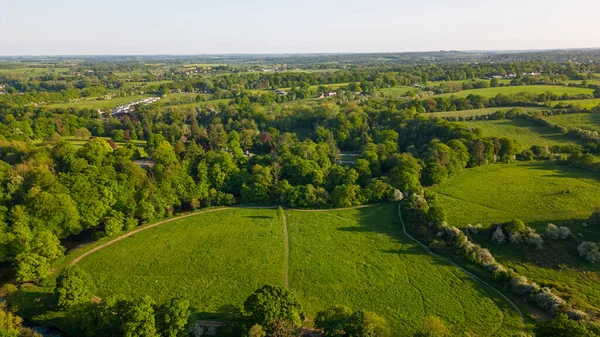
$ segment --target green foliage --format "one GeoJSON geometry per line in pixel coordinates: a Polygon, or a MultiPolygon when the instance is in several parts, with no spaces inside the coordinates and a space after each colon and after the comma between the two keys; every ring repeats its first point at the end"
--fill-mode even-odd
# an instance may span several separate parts
{"type": "Polygon", "coordinates": [[[165,337],[182,337],[187,336],[187,327],[190,314],[191,313],[189,300],[181,299],[171,299],[170,301],[158,307],[156,315],[156,323],[160,336],[165,337]]]}
{"type": "Polygon", "coordinates": [[[45,278],[49,275],[50,268],[50,264],[47,258],[36,254],[32,253],[23,252],[16,256],[16,275],[17,281],[21,282],[25,282],[29,281],[38,282],[45,278]]]}
{"type": "Polygon", "coordinates": [[[121,319],[122,321],[122,331],[124,337],[156,337],[160,336],[157,330],[154,314],[154,302],[150,297],[145,296],[138,299],[136,299],[130,302],[123,303],[123,310],[121,319]]]}
{"type": "Polygon", "coordinates": [[[304,313],[301,305],[292,293],[285,288],[280,286],[265,285],[257,290],[247,298],[244,304],[244,309],[251,318],[252,323],[270,327],[278,320],[288,321],[296,327],[300,327],[304,318],[304,313]]]}
{"type": "Polygon", "coordinates": [[[336,306],[317,313],[314,322],[316,328],[322,329],[325,337],[343,337],[346,335],[347,327],[353,312],[352,309],[341,306],[336,306]]]}
{"type": "Polygon", "coordinates": [[[593,336],[582,322],[571,320],[564,314],[561,314],[556,317],[544,323],[537,324],[535,328],[536,336],[553,337],[580,337],[593,336]]]}
{"type": "Polygon", "coordinates": [[[94,288],[93,282],[88,273],[87,273],[76,266],[72,266],[64,269],[57,278],[55,292],[57,299],[57,306],[62,309],[67,309],[75,305],[88,302],[91,300],[92,292],[94,288]]]}
{"type": "Polygon", "coordinates": [[[450,331],[445,324],[439,317],[435,316],[427,316],[422,319],[423,330],[422,337],[448,337],[452,335],[450,331]]]}

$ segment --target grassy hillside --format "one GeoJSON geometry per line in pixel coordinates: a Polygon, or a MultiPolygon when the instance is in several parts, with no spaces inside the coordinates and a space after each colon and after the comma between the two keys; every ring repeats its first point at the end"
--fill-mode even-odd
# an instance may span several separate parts
{"type": "MultiPolygon", "coordinates": [[[[486,225],[508,221],[517,218],[527,221],[542,221],[537,225],[540,230],[544,228],[546,220],[587,218],[600,203],[600,179],[593,173],[549,163],[534,162],[530,163],[496,164],[465,170],[433,189],[438,195],[438,200],[448,212],[448,223],[461,227],[478,223],[486,225]]],[[[581,231],[580,222],[576,221],[572,230],[581,231]]]]}
{"type": "Polygon", "coordinates": [[[413,91],[417,91],[417,89],[413,87],[407,86],[401,86],[397,87],[385,88],[379,90],[380,92],[393,96],[401,96],[408,92],[413,91]]]}
{"type": "MultiPolygon", "coordinates": [[[[474,116],[487,115],[492,114],[498,111],[508,111],[515,108],[513,107],[495,107],[491,108],[487,108],[466,110],[427,113],[427,116],[434,117],[467,117],[474,116]]],[[[530,107],[522,107],[523,111],[530,112],[543,110],[546,108],[530,107]]]]}
{"type": "Polygon", "coordinates": [[[525,148],[529,148],[534,145],[545,145],[550,146],[554,145],[577,144],[579,143],[571,137],[551,129],[547,127],[538,125],[530,121],[522,119],[512,119],[510,120],[467,121],[463,122],[469,127],[482,129],[484,135],[492,137],[505,137],[515,139],[525,148]]]}
{"type": "Polygon", "coordinates": [[[452,327],[453,335],[469,332],[478,336],[511,335],[519,326],[518,317],[499,300],[497,304],[489,298],[489,294],[454,267],[432,257],[402,234],[395,205],[382,205],[373,207],[347,211],[313,212],[285,211],[290,233],[290,286],[299,296],[310,317],[319,310],[332,305],[342,305],[374,311],[388,317],[396,336],[412,335],[418,331],[423,315],[438,315],[452,327]]]}
{"type": "Polygon", "coordinates": [[[559,104],[570,105],[574,105],[583,108],[591,109],[599,105],[600,105],[600,99],[599,99],[593,98],[595,99],[577,100],[568,100],[556,101],[552,102],[552,106],[555,106],[559,104]]]}
{"type": "Polygon", "coordinates": [[[577,114],[569,114],[549,116],[544,116],[543,118],[553,123],[555,123],[565,127],[575,127],[600,132],[600,114],[580,113],[577,114]]]}
{"type": "Polygon", "coordinates": [[[216,312],[222,305],[239,304],[255,289],[265,284],[283,284],[284,245],[282,220],[274,210],[249,210],[237,209],[210,213],[176,221],[144,231],[91,254],[79,263],[80,267],[89,272],[94,279],[101,297],[113,294],[121,294],[131,297],[147,294],[159,301],[174,297],[185,297],[190,299],[193,305],[201,311],[216,312]]]}
{"type": "Polygon", "coordinates": [[[502,94],[508,95],[513,94],[517,94],[522,92],[539,94],[549,92],[559,95],[566,93],[571,95],[582,94],[587,94],[591,95],[593,93],[593,89],[563,86],[541,85],[534,85],[530,86],[511,86],[488,88],[465,90],[455,93],[451,93],[438,95],[438,97],[443,96],[450,97],[448,96],[465,97],[472,94],[490,98],[502,94]]]}

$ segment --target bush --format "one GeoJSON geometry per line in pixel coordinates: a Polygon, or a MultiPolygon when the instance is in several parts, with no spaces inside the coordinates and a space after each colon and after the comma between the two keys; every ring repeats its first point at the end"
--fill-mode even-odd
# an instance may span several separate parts
{"type": "Polygon", "coordinates": [[[559,230],[557,226],[551,223],[550,222],[547,226],[544,234],[546,238],[553,240],[557,240],[559,237],[559,230]]]}
{"type": "Polygon", "coordinates": [[[525,231],[526,227],[522,220],[515,219],[505,225],[504,228],[509,235],[512,234],[520,233],[524,231],[525,231]]]}
{"type": "Polygon", "coordinates": [[[545,287],[538,293],[533,296],[533,298],[536,303],[540,308],[553,312],[557,312],[560,307],[566,303],[564,300],[557,295],[553,294],[549,288],[545,287]]]}
{"type": "Polygon", "coordinates": [[[561,226],[563,227],[559,227],[559,238],[562,240],[567,240],[571,235],[570,229],[567,227],[561,226]]]}
{"type": "Polygon", "coordinates": [[[588,262],[595,263],[600,261],[600,249],[596,243],[590,242],[582,242],[578,247],[579,256],[587,260],[588,262]]]}
{"type": "Polygon", "coordinates": [[[492,235],[492,241],[498,244],[501,244],[505,242],[506,240],[506,236],[503,231],[501,226],[498,226],[492,235]]]}

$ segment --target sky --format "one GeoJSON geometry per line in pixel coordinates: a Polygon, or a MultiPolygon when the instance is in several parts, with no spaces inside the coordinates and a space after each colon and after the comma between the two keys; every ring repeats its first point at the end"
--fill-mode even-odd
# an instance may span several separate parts
{"type": "Polygon", "coordinates": [[[600,0],[416,0],[306,0],[302,1],[246,0],[107,0],[97,1],[75,0],[0,0],[0,55],[119,55],[296,53],[363,53],[453,50],[509,50],[575,48],[600,48],[600,0]]]}

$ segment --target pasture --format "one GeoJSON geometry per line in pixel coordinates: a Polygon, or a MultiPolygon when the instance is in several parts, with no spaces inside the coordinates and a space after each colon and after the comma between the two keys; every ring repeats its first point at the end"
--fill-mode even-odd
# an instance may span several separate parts
{"type": "Polygon", "coordinates": [[[568,114],[548,116],[544,116],[543,118],[553,123],[566,127],[573,127],[600,132],[600,114],[582,113],[578,113],[576,114],[568,114]]]}
{"type": "Polygon", "coordinates": [[[507,95],[523,93],[540,94],[547,92],[550,92],[558,95],[567,94],[571,95],[584,94],[590,95],[593,93],[593,89],[575,87],[544,85],[532,85],[530,86],[516,86],[494,87],[459,91],[460,92],[437,95],[433,97],[448,97],[452,96],[459,97],[466,97],[472,94],[475,95],[479,95],[487,98],[491,98],[501,94],[507,95]]]}
{"type": "Polygon", "coordinates": [[[595,99],[575,100],[568,100],[554,101],[551,103],[553,107],[559,105],[559,104],[566,105],[580,106],[581,108],[590,109],[594,108],[600,105],[600,98],[596,99],[595,97],[595,99]]]}
{"type": "Polygon", "coordinates": [[[133,298],[147,293],[159,302],[174,297],[188,297],[193,305],[202,312],[216,313],[222,306],[230,304],[238,305],[257,288],[265,284],[283,285],[284,247],[282,220],[275,210],[235,209],[213,212],[179,220],[146,230],[117,242],[86,257],[79,262],[79,266],[91,274],[96,284],[100,298],[118,293],[133,298]]]}
{"type": "Polygon", "coordinates": [[[394,97],[401,96],[407,93],[412,91],[414,92],[418,91],[418,89],[413,87],[407,86],[397,86],[399,87],[383,88],[378,91],[381,92],[387,95],[389,95],[394,97]]]}
{"type": "MultiPolygon", "coordinates": [[[[134,234],[92,253],[77,264],[91,275],[96,284],[98,296],[120,295],[132,297],[148,294],[160,302],[172,297],[187,297],[204,318],[219,318],[226,305],[240,305],[251,292],[263,284],[284,285],[285,265],[289,263],[289,287],[296,294],[311,320],[318,311],[334,305],[345,305],[353,308],[374,311],[388,319],[395,336],[412,335],[420,330],[422,316],[437,315],[451,328],[453,334],[471,333],[480,336],[512,336],[521,328],[519,316],[507,303],[490,290],[474,282],[457,268],[431,256],[403,235],[394,204],[384,204],[353,210],[312,212],[284,210],[289,234],[289,261],[285,260],[285,238],[282,217],[274,209],[246,209],[238,208],[216,211],[176,220],[134,234]]],[[[89,248],[73,252],[55,265],[60,268],[89,248]]],[[[106,238],[91,247],[108,242],[106,238]]]]}
{"type": "Polygon", "coordinates": [[[547,127],[539,125],[527,120],[517,118],[515,119],[489,120],[483,121],[468,121],[460,122],[471,128],[480,128],[484,136],[493,137],[504,137],[517,140],[524,148],[529,148],[534,145],[547,145],[545,146],[560,145],[579,144],[577,140],[563,133],[558,132],[547,127]]]}
{"type": "MultiPolygon", "coordinates": [[[[594,173],[550,163],[536,162],[508,164],[494,164],[464,170],[440,185],[432,188],[437,195],[438,202],[446,209],[449,224],[464,228],[469,224],[481,224],[486,227],[492,224],[505,222],[517,218],[527,222],[537,222],[532,226],[542,231],[548,221],[575,219],[586,219],[600,203],[600,179],[594,173]]],[[[581,222],[577,221],[573,225],[572,232],[582,231],[581,222]]]]}
{"type": "Polygon", "coordinates": [[[58,74],[68,72],[69,68],[44,67],[43,67],[25,67],[21,68],[0,68],[0,75],[15,76],[37,77],[48,74],[58,74]]]}
{"type": "Polygon", "coordinates": [[[299,297],[309,317],[313,317],[317,311],[332,305],[343,305],[377,312],[387,318],[396,336],[412,335],[419,331],[421,318],[425,315],[437,315],[452,328],[453,335],[460,335],[467,332],[481,336],[494,336],[510,335],[518,329],[520,322],[514,311],[506,307],[506,303],[498,299],[492,300],[488,292],[465,275],[458,269],[430,256],[422,249],[403,235],[394,203],[353,210],[318,212],[285,211],[289,228],[290,246],[290,287],[299,297]]]}
{"type": "MultiPolygon", "coordinates": [[[[516,107],[491,107],[493,108],[488,108],[465,110],[453,111],[437,112],[427,113],[426,115],[430,117],[469,117],[474,116],[489,115],[499,111],[505,112],[513,109],[516,107]]],[[[521,107],[522,111],[528,112],[539,111],[544,110],[544,108],[534,107],[521,107]]]]}

